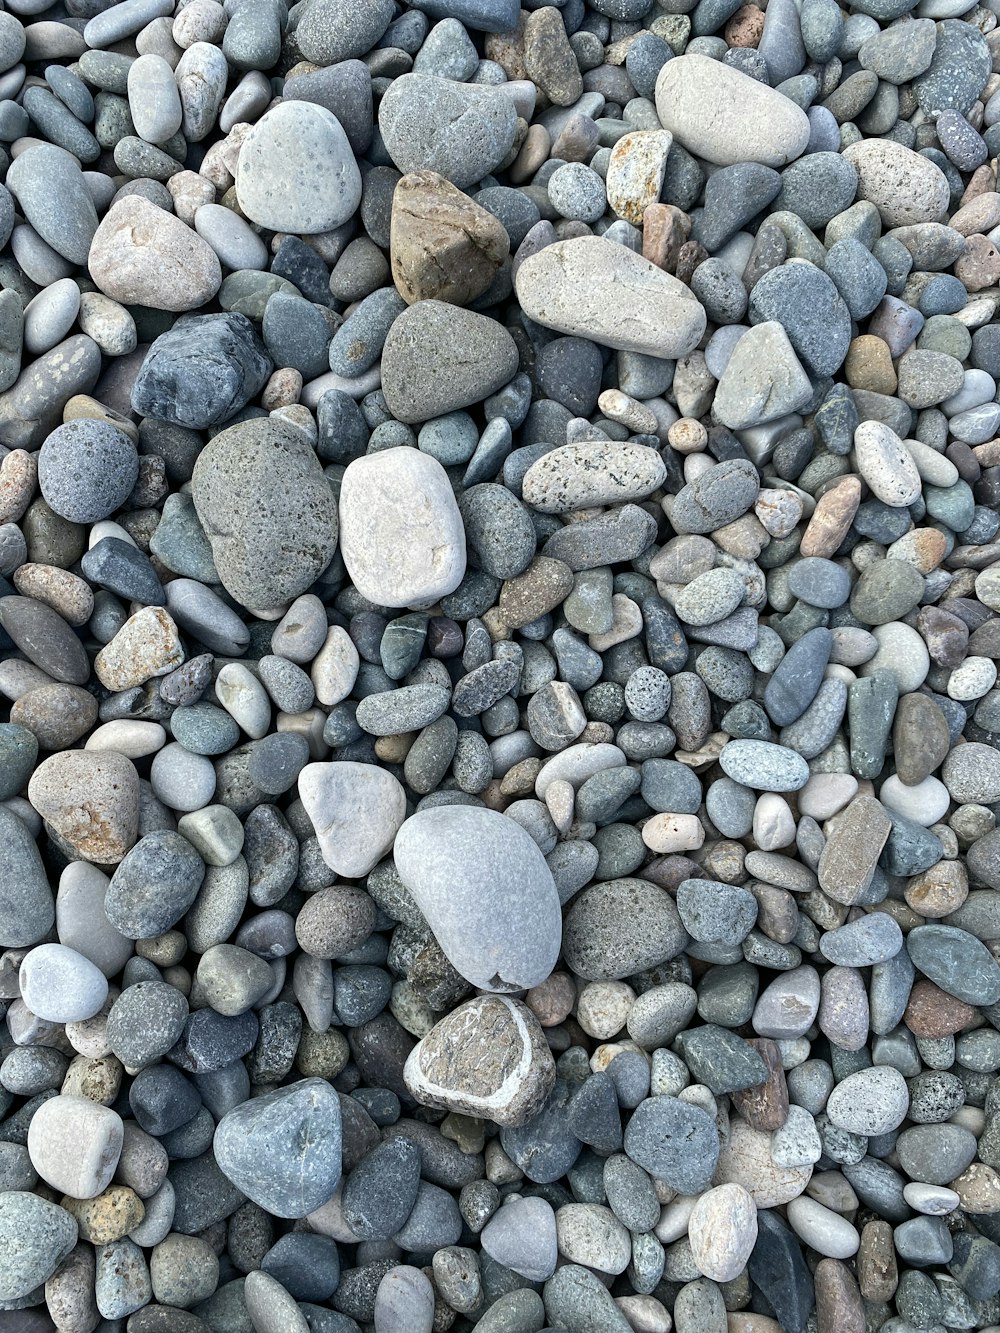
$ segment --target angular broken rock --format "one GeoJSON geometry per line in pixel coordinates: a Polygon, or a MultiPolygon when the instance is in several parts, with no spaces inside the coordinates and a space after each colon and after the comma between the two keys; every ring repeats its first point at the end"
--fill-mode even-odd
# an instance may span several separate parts
{"type": "Polygon", "coordinates": [[[835,901],[848,905],[855,904],[871,882],[879,857],[892,829],[891,821],[879,801],[874,796],[860,795],[827,825],[827,840],[820,858],[817,873],[822,890],[835,901]]]}
{"type": "Polygon", "coordinates": [[[397,183],[393,197],[390,233],[391,270],[397,290],[408,304],[432,298],[457,305],[466,305],[487,290],[510,251],[509,237],[501,222],[438,173],[427,170],[407,174],[397,183]]]}
{"type": "Polygon", "coordinates": [[[613,146],[608,164],[606,183],[608,200],[617,215],[635,226],[642,226],[645,210],[649,205],[659,201],[669,153],[674,138],[669,132],[661,130],[639,130],[625,135],[613,146]]]}
{"type": "Polygon", "coordinates": [[[717,387],[714,412],[722,424],[733,430],[746,429],[769,422],[796,411],[807,404],[813,395],[813,387],[794,350],[782,325],[774,321],[767,321],[751,328],[740,337],[734,348],[717,387]]]}
{"type": "Polygon", "coordinates": [[[168,673],[185,662],[185,653],[175,621],[165,609],[158,607],[145,607],[127,620],[115,636],[96,656],[94,668],[99,681],[106,689],[117,692],[145,684],[148,680],[168,673]]]}
{"type": "Polygon", "coordinates": [[[694,351],[706,328],[706,311],[683,283],[627,247],[599,236],[586,236],[555,242],[521,263],[515,279],[516,294],[525,313],[539,324],[566,334],[581,336],[608,347],[674,360],[694,351]]]}
{"type": "Polygon", "coordinates": [[[48,825],[85,860],[100,864],[117,864],[134,845],[138,835],[139,809],[139,777],[132,761],[115,751],[66,750],[49,756],[33,773],[28,786],[29,800],[48,825]]]}
{"type": "Polygon", "coordinates": [[[482,995],[462,1005],[436,1024],[411,1052],[405,1064],[404,1077],[407,1087],[421,1104],[490,1119],[503,1126],[523,1125],[538,1111],[554,1085],[556,1073],[553,1057],[536,1017],[522,1002],[504,996],[482,995]]]}

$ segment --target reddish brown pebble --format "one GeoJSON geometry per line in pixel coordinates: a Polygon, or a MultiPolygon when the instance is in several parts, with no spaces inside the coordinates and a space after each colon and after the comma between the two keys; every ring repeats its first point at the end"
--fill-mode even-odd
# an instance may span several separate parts
{"type": "Polygon", "coordinates": [[[977,1012],[974,1007],[955,997],[948,994],[928,980],[919,978],[913,987],[904,1015],[904,1023],[915,1036],[927,1038],[940,1038],[955,1034],[977,1019],[977,1012]]]}
{"type": "Polygon", "coordinates": [[[857,1281],[846,1264],[831,1258],[824,1258],[817,1266],[814,1274],[818,1333],[865,1333],[866,1326],[865,1311],[857,1281]]]}
{"type": "Polygon", "coordinates": [[[861,484],[858,478],[852,475],[846,477],[820,497],[800,543],[800,556],[830,557],[835,553],[849,530],[861,500],[861,484]]]}

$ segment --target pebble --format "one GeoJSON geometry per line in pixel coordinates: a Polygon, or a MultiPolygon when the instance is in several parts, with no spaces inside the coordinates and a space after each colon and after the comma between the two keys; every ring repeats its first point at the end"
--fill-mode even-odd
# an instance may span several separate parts
{"type": "Polygon", "coordinates": [[[561,931],[558,897],[552,877],[533,839],[514,822],[491,811],[455,806],[419,812],[404,822],[396,836],[394,856],[399,875],[425,917],[446,957],[460,974],[482,990],[521,990],[541,983],[553,969],[559,951],[561,931]]]}

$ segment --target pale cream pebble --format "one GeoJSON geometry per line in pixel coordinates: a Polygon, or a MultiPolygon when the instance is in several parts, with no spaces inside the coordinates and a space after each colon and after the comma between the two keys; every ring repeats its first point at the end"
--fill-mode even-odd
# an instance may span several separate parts
{"type": "Polygon", "coordinates": [[[667,1309],[658,1299],[650,1295],[634,1295],[615,1298],[615,1302],[635,1333],[670,1333],[672,1326],[671,1317],[667,1309]]]}
{"type": "Polygon", "coordinates": [[[214,186],[217,191],[226,191],[234,185],[235,179],[234,175],[227,166],[224,154],[225,146],[225,140],[219,140],[212,144],[207,151],[199,169],[199,174],[204,177],[214,186]]]}
{"type": "Polygon", "coordinates": [[[804,511],[803,502],[799,495],[790,488],[764,488],[760,492],[754,506],[754,512],[770,536],[779,539],[789,536],[803,516],[804,511]]]}
{"type": "Polygon", "coordinates": [[[216,185],[208,174],[185,170],[171,177],[167,183],[167,187],[174,201],[174,210],[178,217],[189,225],[193,225],[195,214],[200,207],[216,201],[216,185]]]}
{"type": "Polygon", "coordinates": [[[797,795],[797,804],[800,815],[807,815],[820,822],[831,817],[844,808],[858,791],[858,781],[851,773],[815,773],[797,795]]]}
{"type": "Polygon", "coordinates": [[[703,452],[707,448],[708,438],[707,428],[695,418],[683,417],[678,419],[667,429],[667,441],[676,452],[686,455],[703,452]]]}
{"type": "Polygon", "coordinates": [[[641,633],[643,626],[642,610],[637,603],[624,594],[613,594],[612,599],[612,628],[605,632],[588,636],[589,646],[597,652],[602,653],[614,645],[636,637],[641,633]]]}
{"type": "Polygon", "coordinates": [[[238,122],[230,131],[222,143],[222,161],[235,180],[237,166],[241,149],[253,126],[246,122],[238,122]]]}
{"type": "Polygon", "coordinates": [[[323,646],[312,663],[310,674],[315,689],[318,702],[329,707],[333,706],[348,696],[352,690],[360,668],[360,658],[356,647],[345,629],[339,626],[331,626],[323,646]]]}
{"type": "Polygon", "coordinates": [[[626,427],[633,433],[655,433],[657,422],[655,414],[643,404],[618,389],[609,389],[602,392],[598,399],[598,406],[605,417],[626,427]]]}
{"type": "Polygon", "coordinates": [[[795,840],[796,822],[788,803],[782,796],[774,793],[762,793],[756,803],[753,819],[753,836],[758,848],[763,851],[775,851],[791,845],[795,840]]]}
{"type": "Polygon", "coordinates": [[[602,1041],[612,1038],[624,1028],[630,1009],[636,998],[636,992],[623,981],[600,981],[589,983],[582,988],[577,1001],[577,1019],[583,1029],[589,1036],[602,1041]]]}
{"type": "Polygon", "coordinates": [[[663,1244],[669,1244],[687,1234],[689,1221],[699,1196],[691,1196],[677,1195],[665,1204],[661,1211],[660,1218],[654,1228],[654,1234],[663,1244]]]}
{"type": "Polygon", "coordinates": [[[194,0],[177,12],[172,25],[172,37],[174,42],[182,51],[200,41],[217,44],[225,32],[228,21],[225,8],[214,0],[194,0]]]}
{"type": "Polygon", "coordinates": [[[630,1039],[626,1038],[618,1042],[606,1042],[597,1047],[590,1058],[590,1065],[592,1072],[603,1072],[616,1056],[625,1051],[635,1051],[642,1055],[649,1063],[649,1054],[630,1039]]]}
{"type": "Polygon", "coordinates": [[[572,825],[575,799],[574,788],[570,782],[562,779],[556,779],[546,789],[544,798],[546,807],[553,822],[560,833],[566,833],[572,825]]]}
{"type": "Polygon", "coordinates": [[[646,846],[659,855],[700,849],[704,842],[705,829],[696,815],[669,813],[660,813],[647,820],[641,830],[642,839],[646,846]]]}
{"type": "Polygon", "coordinates": [[[110,721],[96,728],[87,739],[84,748],[88,750],[114,750],[132,759],[148,756],[161,749],[166,742],[166,731],[160,723],[131,719],[119,719],[110,721]]]}
{"type": "Polygon", "coordinates": [[[267,411],[298,404],[303,384],[303,376],[297,369],[290,367],[283,367],[274,371],[264,388],[261,397],[261,405],[267,411]]]}
{"type": "Polygon", "coordinates": [[[712,1280],[720,1282],[731,1281],[742,1273],[758,1238],[757,1209],[753,1199],[746,1189],[734,1182],[708,1190],[700,1196],[689,1220],[688,1234],[694,1259],[701,1272],[712,1280]]]}

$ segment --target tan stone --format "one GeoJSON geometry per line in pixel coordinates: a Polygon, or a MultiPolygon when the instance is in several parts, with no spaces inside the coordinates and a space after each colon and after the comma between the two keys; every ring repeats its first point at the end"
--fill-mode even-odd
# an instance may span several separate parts
{"type": "Polygon", "coordinates": [[[93,238],[88,261],[91,276],[105,295],[119,301],[175,313],[199,308],[218,291],[223,277],[219,259],[208,244],[178,218],[137,195],[128,196],[114,204],[105,216],[93,238]]]}
{"type": "Polygon", "coordinates": [[[120,691],[140,685],[153,678],[166,674],[183,663],[185,655],[176,624],[165,608],[145,607],[128,619],[115,636],[97,655],[94,665],[95,672],[102,685],[109,690],[120,691]]]}
{"type": "Polygon", "coordinates": [[[640,130],[623,135],[612,149],[607,171],[606,184],[609,203],[617,215],[635,226],[641,226],[646,209],[659,201],[668,155],[673,139],[669,132],[656,130],[640,130]]]}
{"type": "Polygon", "coordinates": [[[863,335],[852,340],[848,350],[844,370],[850,387],[893,396],[897,386],[897,377],[892,362],[891,353],[887,343],[873,335],[863,335]]]}
{"type": "Polygon", "coordinates": [[[81,1239],[99,1246],[106,1245],[120,1239],[132,1231],[142,1222],[145,1212],[144,1204],[135,1191],[125,1185],[113,1185],[95,1198],[82,1200],[66,1196],[61,1199],[61,1205],[76,1219],[81,1239]]]}
{"type": "Polygon", "coordinates": [[[847,1265],[837,1259],[825,1258],[816,1266],[815,1275],[816,1308],[818,1333],[865,1333],[866,1325],[865,1311],[857,1281],[847,1265]]]}
{"type": "Polygon", "coordinates": [[[741,47],[748,48],[757,46],[763,31],[765,14],[757,5],[749,3],[741,6],[729,21],[725,29],[725,37],[729,47],[741,47]]]}
{"type": "Polygon", "coordinates": [[[578,100],[583,91],[583,81],[575,53],[569,41],[562,16],[558,8],[550,5],[530,11],[525,18],[523,54],[526,74],[555,106],[570,106],[578,100]]]}
{"type": "Polygon", "coordinates": [[[856,1263],[861,1295],[867,1300],[877,1302],[888,1301],[895,1292],[898,1282],[898,1273],[891,1226],[884,1220],[872,1220],[863,1227],[856,1263]]]}
{"type": "Polygon", "coordinates": [[[13,581],[18,592],[41,602],[55,610],[70,624],[77,627],[84,625],[90,619],[94,603],[93,592],[85,581],[69,571],[56,566],[26,562],[13,573],[13,581]]]}
{"type": "Polygon", "coordinates": [[[964,864],[958,860],[942,860],[928,870],[910,879],[904,891],[904,897],[911,908],[925,918],[936,919],[944,917],[958,909],[969,895],[968,877],[964,864]]]}
{"type": "Polygon", "coordinates": [[[753,1129],[746,1121],[735,1117],[730,1120],[729,1138],[722,1146],[714,1180],[716,1184],[736,1183],[749,1192],[758,1208],[770,1208],[784,1204],[803,1193],[812,1175],[812,1166],[785,1168],[777,1166],[773,1161],[770,1150],[771,1134],[753,1129]]]}
{"type": "Polygon", "coordinates": [[[390,231],[390,255],[393,278],[400,294],[409,304],[426,299],[434,299],[464,306],[488,289],[497,270],[509,254],[509,237],[500,222],[437,172],[422,170],[405,175],[397,184],[393,197],[390,231]]]}
{"type": "Polygon", "coordinates": [[[986,235],[975,234],[969,236],[965,252],[955,263],[954,272],[971,294],[995,285],[1000,277],[1000,251],[986,235]]]}
{"type": "Polygon", "coordinates": [[[800,554],[804,556],[830,557],[836,552],[850,527],[861,501],[861,482],[855,475],[844,477],[834,486],[820,497],[800,542],[800,554]]]}
{"type": "Polygon", "coordinates": [[[83,859],[101,864],[117,864],[132,847],[138,835],[139,777],[132,762],[116,752],[67,750],[49,757],[35,770],[28,784],[28,799],[42,817],[83,859]]]}

